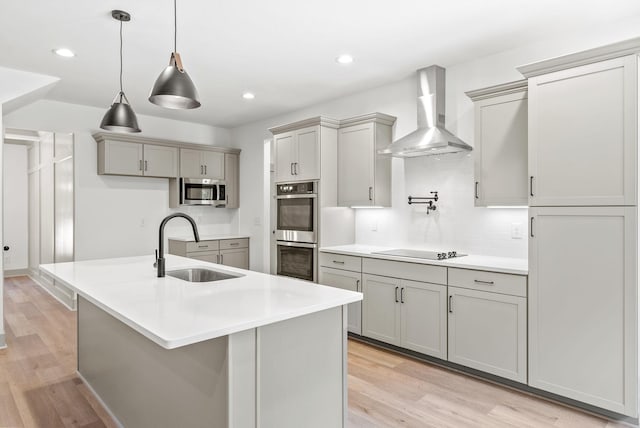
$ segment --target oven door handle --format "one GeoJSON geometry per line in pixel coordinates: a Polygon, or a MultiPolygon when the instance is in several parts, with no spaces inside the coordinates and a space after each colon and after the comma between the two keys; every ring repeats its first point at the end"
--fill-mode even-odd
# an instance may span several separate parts
{"type": "Polygon", "coordinates": [[[312,248],[317,248],[317,244],[307,243],[302,243],[283,241],[277,241],[277,245],[279,245],[291,247],[312,248]]]}
{"type": "Polygon", "coordinates": [[[313,198],[317,198],[317,194],[293,194],[289,195],[280,195],[276,196],[276,199],[294,199],[313,198]]]}

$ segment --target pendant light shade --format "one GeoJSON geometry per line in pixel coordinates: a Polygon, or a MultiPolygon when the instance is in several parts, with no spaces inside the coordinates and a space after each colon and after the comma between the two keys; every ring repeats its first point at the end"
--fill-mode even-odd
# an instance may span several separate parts
{"type": "Polygon", "coordinates": [[[182,66],[178,52],[172,52],[169,65],[164,69],[157,79],[150,94],[149,101],[159,106],[171,109],[193,109],[201,106],[198,93],[193,82],[182,66]]]}
{"type": "Polygon", "coordinates": [[[108,131],[136,133],[141,131],[138,125],[137,118],[125,95],[122,91],[116,98],[109,109],[104,116],[100,125],[100,128],[108,131]],[[120,100],[116,101],[119,96],[120,100]]]}
{"type": "Polygon", "coordinates": [[[190,109],[197,108],[201,106],[198,93],[193,82],[183,67],[179,53],[177,51],[177,11],[176,0],[174,0],[174,49],[171,55],[169,65],[162,72],[157,79],[152,89],[149,99],[150,102],[165,108],[174,109],[190,109]]]}
{"type": "Polygon", "coordinates": [[[120,90],[114,99],[109,109],[104,116],[99,127],[104,130],[127,133],[137,133],[142,131],[138,125],[137,118],[123,90],[122,77],[123,73],[122,42],[122,23],[131,20],[130,13],[118,10],[112,10],[112,17],[120,22],[120,90]]]}

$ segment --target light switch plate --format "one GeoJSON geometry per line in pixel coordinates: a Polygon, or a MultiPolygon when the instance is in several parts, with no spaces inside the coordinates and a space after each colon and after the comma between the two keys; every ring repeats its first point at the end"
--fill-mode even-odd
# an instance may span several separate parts
{"type": "Polygon", "coordinates": [[[523,228],[523,224],[521,223],[512,223],[511,226],[511,235],[512,239],[522,239],[524,235],[523,228]]]}

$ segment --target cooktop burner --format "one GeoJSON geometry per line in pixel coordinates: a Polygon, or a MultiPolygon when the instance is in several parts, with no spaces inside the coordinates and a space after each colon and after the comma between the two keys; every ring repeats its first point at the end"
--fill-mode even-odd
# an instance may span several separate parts
{"type": "Polygon", "coordinates": [[[385,251],[375,252],[372,254],[389,255],[401,257],[417,258],[421,259],[438,260],[442,260],[450,258],[461,257],[466,256],[466,254],[460,254],[455,251],[429,251],[423,250],[401,249],[394,249],[385,251]]]}

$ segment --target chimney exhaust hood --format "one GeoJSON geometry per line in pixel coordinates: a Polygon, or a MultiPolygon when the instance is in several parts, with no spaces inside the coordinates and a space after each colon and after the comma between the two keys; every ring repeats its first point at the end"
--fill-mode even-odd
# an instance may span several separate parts
{"type": "Polygon", "coordinates": [[[435,155],[465,151],[471,151],[473,148],[447,130],[445,128],[445,69],[439,66],[434,65],[417,71],[418,77],[418,96],[417,121],[418,129],[395,141],[385,149],[379,150],[378,154],[399,157],[411,157],[435,155]]]}

